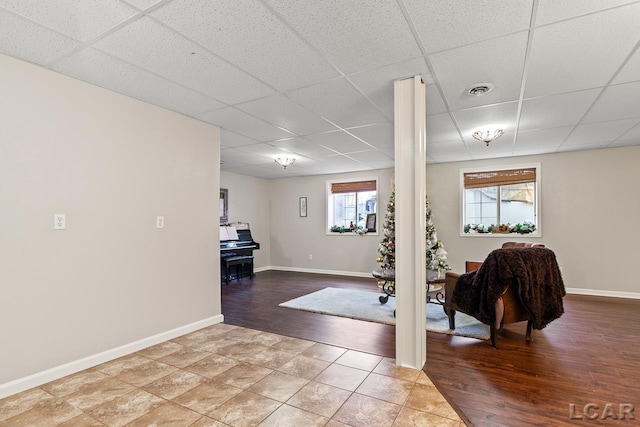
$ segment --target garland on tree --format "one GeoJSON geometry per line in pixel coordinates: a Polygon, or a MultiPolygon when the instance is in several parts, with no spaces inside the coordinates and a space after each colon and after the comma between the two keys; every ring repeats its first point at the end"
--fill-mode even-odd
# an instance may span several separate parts
{"type": "MultiPolygon", "coordinates": [[[[446,260],[447,253],[444,249],[442,242],[437,239],[437,234],[435,226],[433,223],[430,202],[427,197],[426,204],[426,268],[439,278],[450,268],[446,260]]],[[[385,270],[395,268],[395,189],[392,189],[391,195],[388,203],[383,226],[383,238],[379,245],[378,251],[379,255],[377,261],[380,265],[381,269],[385,270]]]]}

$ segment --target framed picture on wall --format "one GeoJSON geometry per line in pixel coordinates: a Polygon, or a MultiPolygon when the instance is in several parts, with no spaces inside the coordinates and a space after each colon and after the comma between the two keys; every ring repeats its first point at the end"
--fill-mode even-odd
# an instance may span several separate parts
{"type": "Polygon", "coordinates": [[[220,223],[223,223],[228,221],[228,189],[222,189],[221,187],[220,192],[219,209],[220,223]]]}
{"type": "Polygon", "coordinates": [[[299,213],[300,217],[307,217],[307,197],[300,197],[299,202],[299,213]]]}
{"type": "Polygon", "coordinates": [[[366,223],[366,227],[367,231],[375,232],[376,230],[376,215],[377,214],[373,213],[371,214],[367,214],[366,223]]]}

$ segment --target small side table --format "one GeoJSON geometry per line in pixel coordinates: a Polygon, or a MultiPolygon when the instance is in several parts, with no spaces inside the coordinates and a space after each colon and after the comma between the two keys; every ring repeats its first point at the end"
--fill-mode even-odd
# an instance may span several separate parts
{"type": "MultiPolygon", "coordinates": [[[[395,269],[389,269],[385,270],[377,269],[372,272],[373,277],[383,282],[382,287],[384,294],[379,297],[380,304],[387,304],[389,297],[395,297],[395,269]]],[[[445,280],[446,279],[443,278],[439,279],[427,280],[426,285],[426,302],[435,304],[444,305],[444,295],[443,291],[445,280]],[[436,293],[433,298],[431,294],[436,293]]]]}
{"type": "Polygon", "coordinates": [[[385,270],[377,269],[372,272],[373,277],[383,282],[382,287],[382,291],[386,294],[379,297],[380,304],[386,304],[390,296],[395,296],[395,269],[389,269],[385,270]]]}
{"type": "Polygon", "coordinates": [[[444,288],[445,278],[431,280],[426,282],[427,288],[426,302],[435,304],[444,305],[444,295],[443,290],[444,288]],[[429,293],[436,294],[432,297],[429,293]]]}

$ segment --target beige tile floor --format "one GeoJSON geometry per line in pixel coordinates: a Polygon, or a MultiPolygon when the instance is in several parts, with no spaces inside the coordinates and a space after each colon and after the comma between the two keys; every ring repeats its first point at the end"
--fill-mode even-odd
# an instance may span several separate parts
{"type": "Polygon", "coordinates": [[[202,427],[225,426],[368,426],[465,426],[462,421],[422,371],[397,367],[392,359],[332,346],[224,324],[217,324],[7,398],[0,400],[0,426],[111,426],[185,426],[202,427]]]}

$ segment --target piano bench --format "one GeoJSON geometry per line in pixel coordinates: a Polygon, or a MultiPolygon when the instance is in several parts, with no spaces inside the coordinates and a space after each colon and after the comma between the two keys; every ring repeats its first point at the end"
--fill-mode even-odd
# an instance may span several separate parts
{"type": "Polygon", "coordinates": [[[232,256],[223,258],[222,261],[224,266],[225,280],[225,284],[228,284],[231,277],[230,267],[235,266],[236,279],[238,279],[244,276],[245,265],[249,266],[250,277],[253,277],[253,267],[254,257],[250,255],[246,255],[244,256],[232,256]]]}

